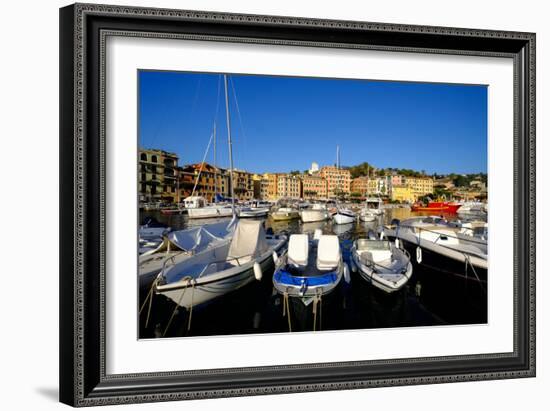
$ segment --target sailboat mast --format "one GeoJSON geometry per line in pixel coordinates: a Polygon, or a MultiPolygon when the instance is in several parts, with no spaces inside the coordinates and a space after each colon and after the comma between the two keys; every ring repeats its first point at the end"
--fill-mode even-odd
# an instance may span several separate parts
{"type": "Polygon", "coordinates": [[[217,167],[216,150],[216,122],[214,122],[213,139],[213,147],[214,167],[214,203],[218,202],[217,201],[218,183],[217,167]]]}
{"type": "Polygon", "coordinates": [[[233,170],[233,166],[232,143],[231,134],[230,113],[229,108],[228,87],[227,76],[225,73],[224,76],[225,102],[226,104],[226,120],[227,126],[228,144],[229,150],[230,172],[231,198],[231,200],[233,217],[235,217],[235,200],[234,187],[233,170]]]}

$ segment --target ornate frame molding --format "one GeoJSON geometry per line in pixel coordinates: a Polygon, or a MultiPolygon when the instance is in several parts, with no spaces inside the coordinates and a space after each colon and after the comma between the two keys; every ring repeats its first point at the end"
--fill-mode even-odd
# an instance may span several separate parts
{"type": "Polygon", "coordinates": [[[535,34],[529,33],[313,19],[85,4],[77,4],[61,9],[61,94],[61,131],[60,135],[61,165],[61,249],[71,247],[73,252],[61,255],[60,324],[60,397],[62,402],[77,406],[82,406],[328,390],[528,377],[535,376],[535,34]],[[336,363],[141,374],[106,375],[105,370],[105,99],[105,49],[107,36],[129,36],[341,48],[501,57],[514,58],[514,175],[515,199],[514,234],[515,238],[514,295],[514,349],[512,353],[336,363]],[[295,376],[296,383],[242,384],[240,377],[266,373],[284,372],[295,376]],[[358,369],[383,366],[389,370],[375,375],[367,373],[361,378],[327,378],[322,371],[358,373],[358,369]],[[471,363],[487,368],[486,372],[472,366],[471,372],[433,373],[435,369],[445,370],[444,365],[466,366],[471,363]],[[331,34],[342,35],[344,41],[325,41],[321,35],[312,35],[312,29],[330,30],[331,34]],[[213,386],[209,377],[222,375],[227,380],[223,386],[213,386]],[[266,33],[285,28],[285,37],[268,38],[266,33]],[[147,30],[152,21],[167,28],[165,32],[147,30]],[[419,365],[419,371],[408,376],[403,366],[419,365]],[[200,27],[199,33],[188,32],[187,22],[200,27]],[[104,23],[114,21],[122,27],[113,30],[104,23]],[[388,43],[389,35],[405,44],[388,43]],[[503,372],[499,360],[509,364],[503,372]],[[247,35],[231,31],[242,28],[247,35]],[[90,100],[100,102],[97,110],[90,100]],[[92,229],[92,221],[97,223],[97,229],[92,229]],[[223,27],[221,34],[215,26],[223,27]]]}

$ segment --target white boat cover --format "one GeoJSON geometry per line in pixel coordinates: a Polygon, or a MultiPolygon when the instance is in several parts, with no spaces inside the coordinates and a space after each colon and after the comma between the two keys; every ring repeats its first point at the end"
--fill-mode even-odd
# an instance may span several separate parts
{"type": "Polygon", "coordinates": [[[309,247],[308,234],[294,234],[290,236],[288,248],[288,262],[296,266],[303,266],[307,265],[308,261],[309,247]]]}
{"type": "Polygon", "coordinates": [[[175,250],[199,252],[207,248],[212,242],[222,240],[234,231],[234,225],[233,220],[230,222],[220,222],[171,232],[164,237],[162,242],[154,249],[143,254],[151,254],[161,252],[168,250],[175,250]]]}
{"type": "Polygon", "coordinates": [[[317,260],[316,265],[319,270],[324,270],[335,269],[338,265],[340,261],[341,257],[340,248],[339,243],[338,236],[334,235],[324,235],[320,237],[318,244],[317,256],[317,260]]]}
{"type": "Polygon", "coordinates": [[[254,220],[239,220],[234,232],[231,242],[228,254],[228,259],[238,259],[239,264],[242,264],[253,257],[258,256],[267,251],[269,247],[267,243],[262,221],[254,220]]]}

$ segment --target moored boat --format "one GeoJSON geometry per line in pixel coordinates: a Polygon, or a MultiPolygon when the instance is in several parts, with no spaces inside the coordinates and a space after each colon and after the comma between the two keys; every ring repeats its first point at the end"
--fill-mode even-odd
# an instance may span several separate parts
{"type": "Polygon", "coordinates": [[[438,211],[447,213],[452,214],[456,213],[461,207],[461,203],[449,202],[439,202],[431,201],[426,205],[419,203],[414,204],[410,207],[412,211],[421,211],[438,212],[438,211]]]}
{"type": "Polygon", "coordinates": [[[400,290],[408,281],[412,275],[413,267],[410,261],[410,255],[406,251],[399,248],[389,241],[372,238],[365,239],[363,238],[354,241],[351,252],[352,260],[352,270],[358,271],[361,277],[368,282],[387,293],[391,293],[400,290]]]}
{"type": "Polygon", "coordinates": [[[363,208],[365,209],[362,209],[359,215],[359,217],[360,221],[367,222],[371,222],[376,220],[378,216],[378,215],[374,213],[369,209],[363,208]]]}
{"type": "Polygon", "coordinates": [[[260,218],[267,217],[269,212],[269,208],[261,207],[257,208],[253,207],[243,207],[239,209],[238,209],[237,213],[240,219],[241,218],[260,218]]]}
{"type": "Polygon", "coordinates": [[[282,207],[271,213],[271,218],[275,221],[280,221],[291,220],[296,219],[300,217],[298,210],[288,207],[282,207]]]}
{"type": "Polygon", "coordinates": [[[310,242],[308,234],[294,234],[290,236],[287,253],[279,258],[273,278],[273,284],[278,293],[284,296],[300,298],[305,305],[310,302],[312,298],[322,297],[332,292],[338,285],[344,276],[349,282],[349,276],[347,266],[343,261],[338,237],[334,235],[323,235],[318,229],[310,242]]]}
{"type": "Polygon", "coordinates": [[[344,208],[338,208],[336,212],[332,217],[335,224],[349,224],[355,222],[357,217],[355,213],[352,210],[344,208]]]}
{"type": "Polygon", "coordinates": [[[304,209],[300,211],[300,217],[303,223],[308,223],[315,222],[324,221],[330,218],[330,215],[328,211],[326,205],[322,204],[315,203],[309,208],[304,209]]]}
{"type": "Polygon", "coordinates": [[[138,262],[138,273],[140,288],[148,286],[160,272],[168,259],[172,259],[172,263],[176,264],[204,250],[213,245],[218,245],[222,242],[228,242],[234,230],[234,220],[227,222],[221,222],[193,227],[183,230],[172,231],[164,235],[162,241],[140,254],[138,262]]]}
{"type": "Polygon", "coordinates": [[[391,225],[384,227],[383,234],[390,239],[399,239],[403,247],[409,251],[417,263],[475,281],[482,282],[487,282],[487,240],[468,234],[468,230],[439,217],[429,216],[410,218],[402,221],[394,220],[391,225]]]}
{"type": "Polygon", "coordinates": [[[189,308],[205,303],[242,287],[256,279],[260,280],[263,273],[273,266],[274,254],[281,249],[286,242],[286,236],[270,236],[266,235],[261,221],[253,220],[240,220],[231,239],[211,246],[200,252],[174,265],[170,259],[166,261],[163,268],[157,277],[154,290],[156,294],[164,295],[181,307],[189,308]]]}

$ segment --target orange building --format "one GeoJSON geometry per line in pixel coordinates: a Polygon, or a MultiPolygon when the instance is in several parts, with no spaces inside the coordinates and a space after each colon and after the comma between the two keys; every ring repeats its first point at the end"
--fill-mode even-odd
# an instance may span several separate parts
{"type": "Polygon", "coordinates": [[[316,199],[327,198],[327,181],[322,177],[318,175],[304,175],[302,178],[302,192],[304,198],[312,199],[316,199]]]}
{"type": "Polygon", "coordinates": [[[351,190],[351,174],[349,170],[345,169],[338,168],[334,166],[325,166],[320,169],[319,175],[325,179],[327,183],[327,197],[333,198],[340,194],[349,195],[351,190]]]}

